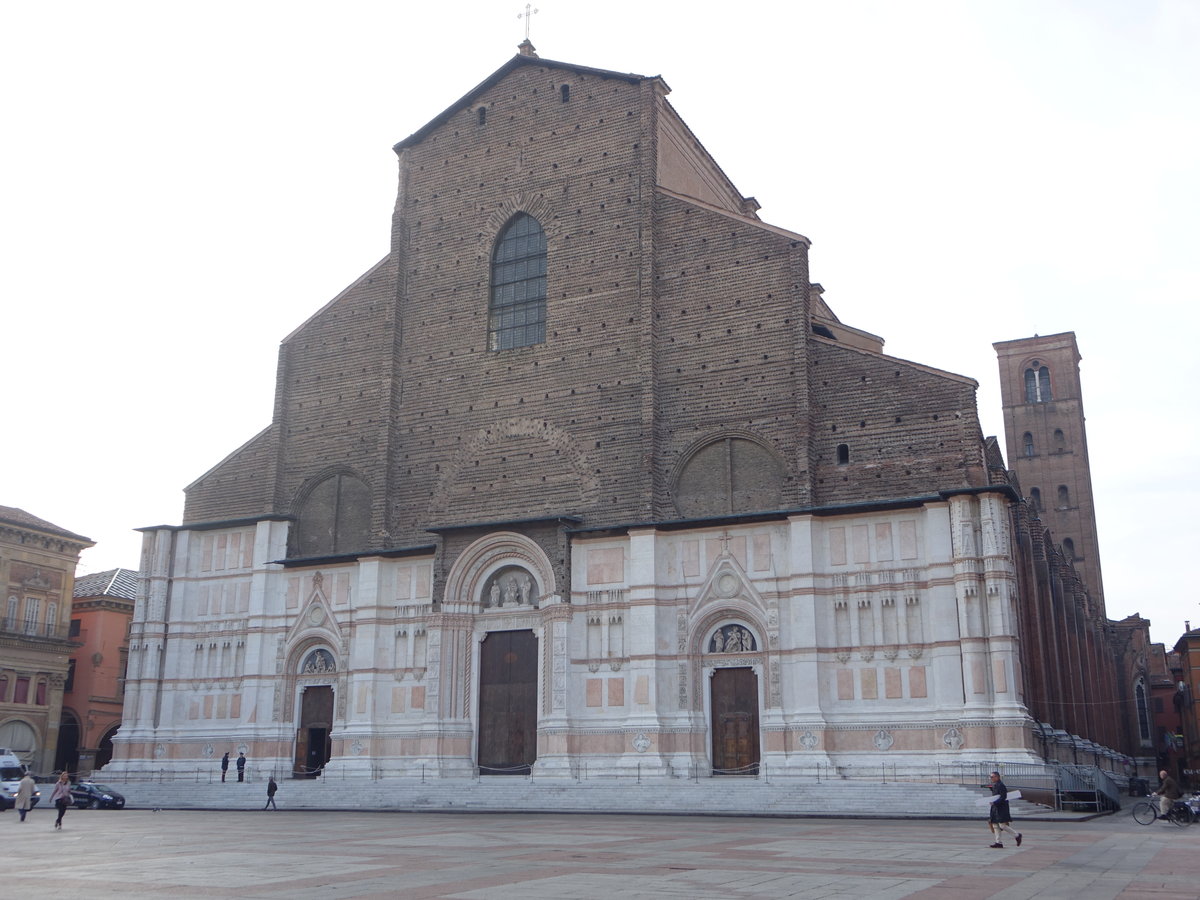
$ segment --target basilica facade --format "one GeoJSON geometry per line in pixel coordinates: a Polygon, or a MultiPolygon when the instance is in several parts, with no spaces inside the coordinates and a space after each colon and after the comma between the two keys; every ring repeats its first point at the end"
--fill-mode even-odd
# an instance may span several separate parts
{"type": "Polygon", "coordinates": [[[187,488],[182,524],[146,528],[121,728],[108,772],[189,771],[240,748],[259,766],[306,776],[334,763],[349,774],[662,773],[796,772],[886,764],[917,770],[958,762],[1038,759],[1024,695],[1015,507],[1021,500],[981,436],[972,379],[884,354],[882,338],[840,321],[809,274],[809,239],[761,218],[670,105],[664,80],[540,59],[527,42],[520,53],[396,147],[400,173],[389,254],[282,341],[273,422],[187,488]]]}

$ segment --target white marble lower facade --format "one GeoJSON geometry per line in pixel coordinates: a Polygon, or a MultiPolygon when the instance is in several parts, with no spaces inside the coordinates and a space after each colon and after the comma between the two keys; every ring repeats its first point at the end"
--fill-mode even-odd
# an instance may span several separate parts
{"type": "Polygon", "coordinates": [[[739,524],[646,527],[571,536],[570,584],[555,584],[554,567],[538,544],[512,530],[486,534],[459,554],[446,576],[441,603],[434,604],[435,557],[428,552],[382,554],[320,565],[283,565],[289,524],[272,518],[225,527],[162,528],[145,533],[142,585],[132,631],[124,720],[107,774],[188,770],[214,765],[223,752],[243,750],[256,765],[289,772],[297,761],[305,692],[331,699],[330,760],[351,774],[470,774],[480,762],[480,728],[491,694],[481,675],[481,649],[491,633],[528,631],[536,641],[536,747],[529,755],[538,775],[621,772],[686,776],[733,760],[800,775],[815,768],[893,765],[912,771],[962,762],[1035,760],[1030,719],[1021,701],[1010,514],[1003,494],[977,491],[868,511],[825,511],[739,524]],[[740,715],[736,754],[731,723],[740,715]]]}

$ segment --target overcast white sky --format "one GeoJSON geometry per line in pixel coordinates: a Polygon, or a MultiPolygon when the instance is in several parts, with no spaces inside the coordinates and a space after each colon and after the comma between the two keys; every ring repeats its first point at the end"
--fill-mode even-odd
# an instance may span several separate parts
{"type": "MultiPolygon", "coordinates": [[[[812,238],[812,274],[841,320],[887,338],[886,352],[974,377],[985,433],[1003,435],[993,342],[1074,329],[1079,340],[1108,611],[1114,619],[1137,611],[1152,619],[1154,639],[1174,643],[1188,619],[1200,626],[1194,579],[1174,566],[1196,550],[1197,327],[1200,323],[1200,3],[1195,0],[799,0],[729,3],[544,0],[532,18],[532,40],[543,58],[666,78],[672,102],[743,193],[759,199],[762,219],[812,238]]],[[[6,376],[0,430],[0,505],[15,506],[98,541],[83,557],[80,574],[139,563],[140,526],[180,522],[184,487],[270,422],[278,341],[386,253],[397,163],[391,148],[502,65],[524,35],[523,3],[474,0],[437,4],[396,0],[151,2],[0,2],[0,70],[5,138],[0,144],[0,344],[6,376]]]]}

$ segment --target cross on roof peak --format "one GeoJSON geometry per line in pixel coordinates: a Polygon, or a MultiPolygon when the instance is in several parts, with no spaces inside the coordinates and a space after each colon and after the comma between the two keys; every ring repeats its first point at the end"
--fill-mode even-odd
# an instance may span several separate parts
{"type": "Polygon", "coordinates": [[[530,42],[530,35],[531,17],[540,11],[532,6],[532,4],[528,3],[525,6],[525,12],[517,15],[517,19],[525,19],[525,32],[524,39],[526,43],[530,42]]]}

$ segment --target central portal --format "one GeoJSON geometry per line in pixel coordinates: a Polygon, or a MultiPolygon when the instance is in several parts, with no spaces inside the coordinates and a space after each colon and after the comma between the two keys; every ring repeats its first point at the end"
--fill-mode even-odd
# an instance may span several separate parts
{"type": "Polygon", "coordinates": [[[757,679],[753,669],[746,667],[715,669],[711,683],[713,757],[713,774],[757,775],[760,761],[759,740],[757,679]]]}
{"type": "Polygon", "coordinates": [[[309,686],[304,688],[301,700],[301,720],[296,735],[293,776],[299,778],[316,778],[321,772],[331,756],[331,736],[334,706],[332,686],[309,686]]]}
{"type": "Polygon", "coordinates": [[[538,642],[532,630],[490,632],[481,644],[480,657],[478,764],[482,775],[528,774],[536,757],[537,693],[537,668],[538,642]]]}

